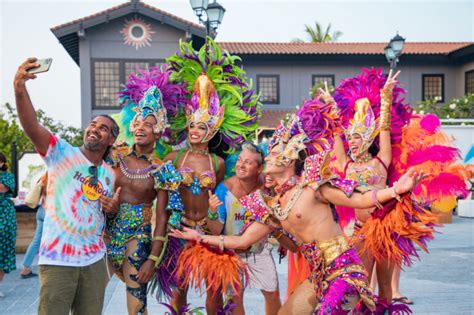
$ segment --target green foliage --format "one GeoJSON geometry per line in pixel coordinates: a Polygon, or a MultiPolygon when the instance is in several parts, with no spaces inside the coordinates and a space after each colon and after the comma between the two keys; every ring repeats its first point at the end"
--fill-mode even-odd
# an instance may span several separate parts
{"type": "MultiPolygon", "coordinates": [[[[331,24],[330,22],[324,32],[321,23],[315,22],[314,28],[309,25],[305,24],[305,29],[304,31],[307,35],[309,42],[317,43],[336,42],[343,33],[340,31],[335,31],[331,33],[331,24]]],[[[293,40],[293,42],[304,42],[304,40],[298,38],[293,40]]]]}
{"type": "MultiPolygon", "coordinates": [[[[0,145],[0,152],[4,153],[9,159],[11,155],[11,145],[15,140],[17,143],[18,158],[25,152],[35,151],[35,148],[20,126],[16,109],[8,103],[6,103],[0,106],[0,131],[2,129],[0,145]]],[[[82,144],[83,132],[81,129],[66,125],[47,116],[43,110],[38,110],[37,113],[38,121],[46,128],[56,135],[67,141],[73,145],[78,146],[82,144]]]]}
{"type": "Polygon", "coordinates": [[[437,115],[441,119],[470,119],[474,118],[474,94],[467,94],[460,98],[454,98],[450,101],[443,104],[438,103],[439,100],[435,98],[433,99],[418,102],[416,106],[414,106],[414,111],[419,114],[424,114],[431,113],[437,115]]]}
{"type": "MultiPolygon", "coordinates": [[[[325,89],[325,85],[323,81],[321,81],[312,86],[312,87],[310,91],[310,96],[312,100],[318,93],[320,88],[321,89],[325,89]]],[[[329,91],[331,94],[331,96],[334,92],[335,87],[328,83],[328,87],[329,91]]]]}

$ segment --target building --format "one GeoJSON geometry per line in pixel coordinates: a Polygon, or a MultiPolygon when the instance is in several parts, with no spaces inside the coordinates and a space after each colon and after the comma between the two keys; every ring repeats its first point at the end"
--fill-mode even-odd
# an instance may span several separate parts
{"type": "MultiPolygon", "coordinates": [[[[134,73],[137,66],[142,68],[160,64],[177,50],[180,39],[192,40],[196,49],[204,43],[205,29],[201,26],[137,0],[133,0],[104,11],[57,26],[51,29],[69,54],[81,69],[81,82],[82,126],[87,125],[91,118],[99,114],[111,114],[121,109],[116,94],[130,73],[134,73]]],[[[362,68],[371,66],[388,68],[384,53],[385,43],[311,43],[219,42],[221,48],[242,57],[243,66],[258,91],[262,93],[263,111],[262,125],[274,126],[278,120],[309,96],[309,92],[313,84],[325,80],[336,86],[342,79],[358,74],[362,68]]],[[[474,93],[474,42],[406,43],[399,67],[402,71],[399,79],[408,91],[408,101],[413,104],[420,100],[439,97],[443,103],[467,93],[474,93]]]]}

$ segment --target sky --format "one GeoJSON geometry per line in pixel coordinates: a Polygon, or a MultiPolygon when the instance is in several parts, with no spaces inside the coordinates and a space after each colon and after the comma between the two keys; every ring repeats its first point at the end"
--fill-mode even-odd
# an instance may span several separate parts
{"type": "MultiPolygon", "coordinates": [[[[331,22],[333,30],[338,30],[342,32],[339,42],[387,42],[398,32],[409,41],[437,42],[474,41],[474,0],[454,1],[409,1],[405,0],[391,1],[336,1],[242,0],[218,0],[227,9],[216,41],[269,42],[287,42],[297,38],[304,38],[304,24],[314,25],[315,20],[324,26],[331,22]]],[[[96,0],[74,1],[70,0],[56,1],[14,1],[0,0],[0,103],[15,103],[12,82],[17,68],[29,55],[41,58],[52,57],[54,61],[49,72],[38,76],[36,80],[28,83],[28,89],[35,107],[43,109],[51,117],[77,127],[80,127],[80,85],[79,68],[60,44],[50,30],[51,27],[95,13],[126,1],[96,0]]],[[[197,23],[197,18],[191,8],[188,0],[143,0],[144,2],[193,22],[197,23]]]]}

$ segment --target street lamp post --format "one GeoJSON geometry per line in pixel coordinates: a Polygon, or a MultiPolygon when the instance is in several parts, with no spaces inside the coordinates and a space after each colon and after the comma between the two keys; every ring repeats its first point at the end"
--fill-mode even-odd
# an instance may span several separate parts
{"type": "Polygon", "coordinates": [[[206,30],[206,46],[207,44],[207,35],[214,39],[217,34],[217,30],[221,23],[225,12],[225,8],[214,0],[211,4],[208,0],[190,0],[190,4],[199,20],[199,22],[205,26],[206,30]]]}
{"type": "Polygon", "coordinates": [[[406,38],[401,37],[397,32],[396,36],[391,39],[389,44],[384,48],[384,52],[387,60],[390,64],[390,69],[395,70],[398,62],[403,50],[405,39],[406,38]]]}

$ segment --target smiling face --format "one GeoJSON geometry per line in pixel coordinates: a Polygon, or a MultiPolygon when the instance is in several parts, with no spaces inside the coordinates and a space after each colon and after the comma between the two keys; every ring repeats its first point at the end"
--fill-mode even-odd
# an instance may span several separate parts
{"type": "Polygon", "coordinates": [[[202,142],[205,137],[207,133],[208,129],[206,124],[202,122],[198,123],[191,122],[188,128],[188,138],[190,143],[193,144],[197,144],[202,143],[202,142]]]}
{"type": "Polygon", "coordinates": [[[350,151],[351,151],[351,155],[356,157],[360,155],[360,154],[364,152],[360,152],[362,146],[362,142],[363,142],[362,138],[359,134],[355,133],[353,134],[348,136],[348,138],[347,138],[350,151]]]}
{"type": "Polygon", "coordinates": [[[265,188],[269,189],[273,189],[276,185],[276,182],[272,176],[268,174],[265,175],[265,180],[264,184],[265,188]]]}
{"type": "Polygon", "coordinates": [[[282,164],[283,163],[277,161],[277,157],[281,155],[281,153],[279,149],[279,146],[274,146],[265,159],[265,166],[264,173],[272,175],[272,174],[276,174],[284,172],[286,168],[286,166],[282,164]]]}
{"type": "Polygon", "coordinates": [[[145,118],[138,116],[133,122],[133,127],[134,141],[136,145],[143,146],[147,146],[152,144],[161,137],[161,133],[154,133],[154,128],[157,122],[156,117],[150,115],[145,118]]]}
{"type": "Polygon", "coordinates": [[[263,170],[263,165],[261,160],[261,156],[259,153],[250,151],[251,150],[244,149],[240,154],[238,158],[236,163],[235,170],[237,178],[244,180],[244,179],[253,178],[257,177],[263,170]]]}
{"type": "Polygon", "coordinates": [[[98,116],[91,121],[89,125],[85,130],[83,139],[85,148],[92,151],[105,150],[114,143],[116,138],[112,133],[114,126],[113,122],[109,118],[102,116],[98,116]]]}

